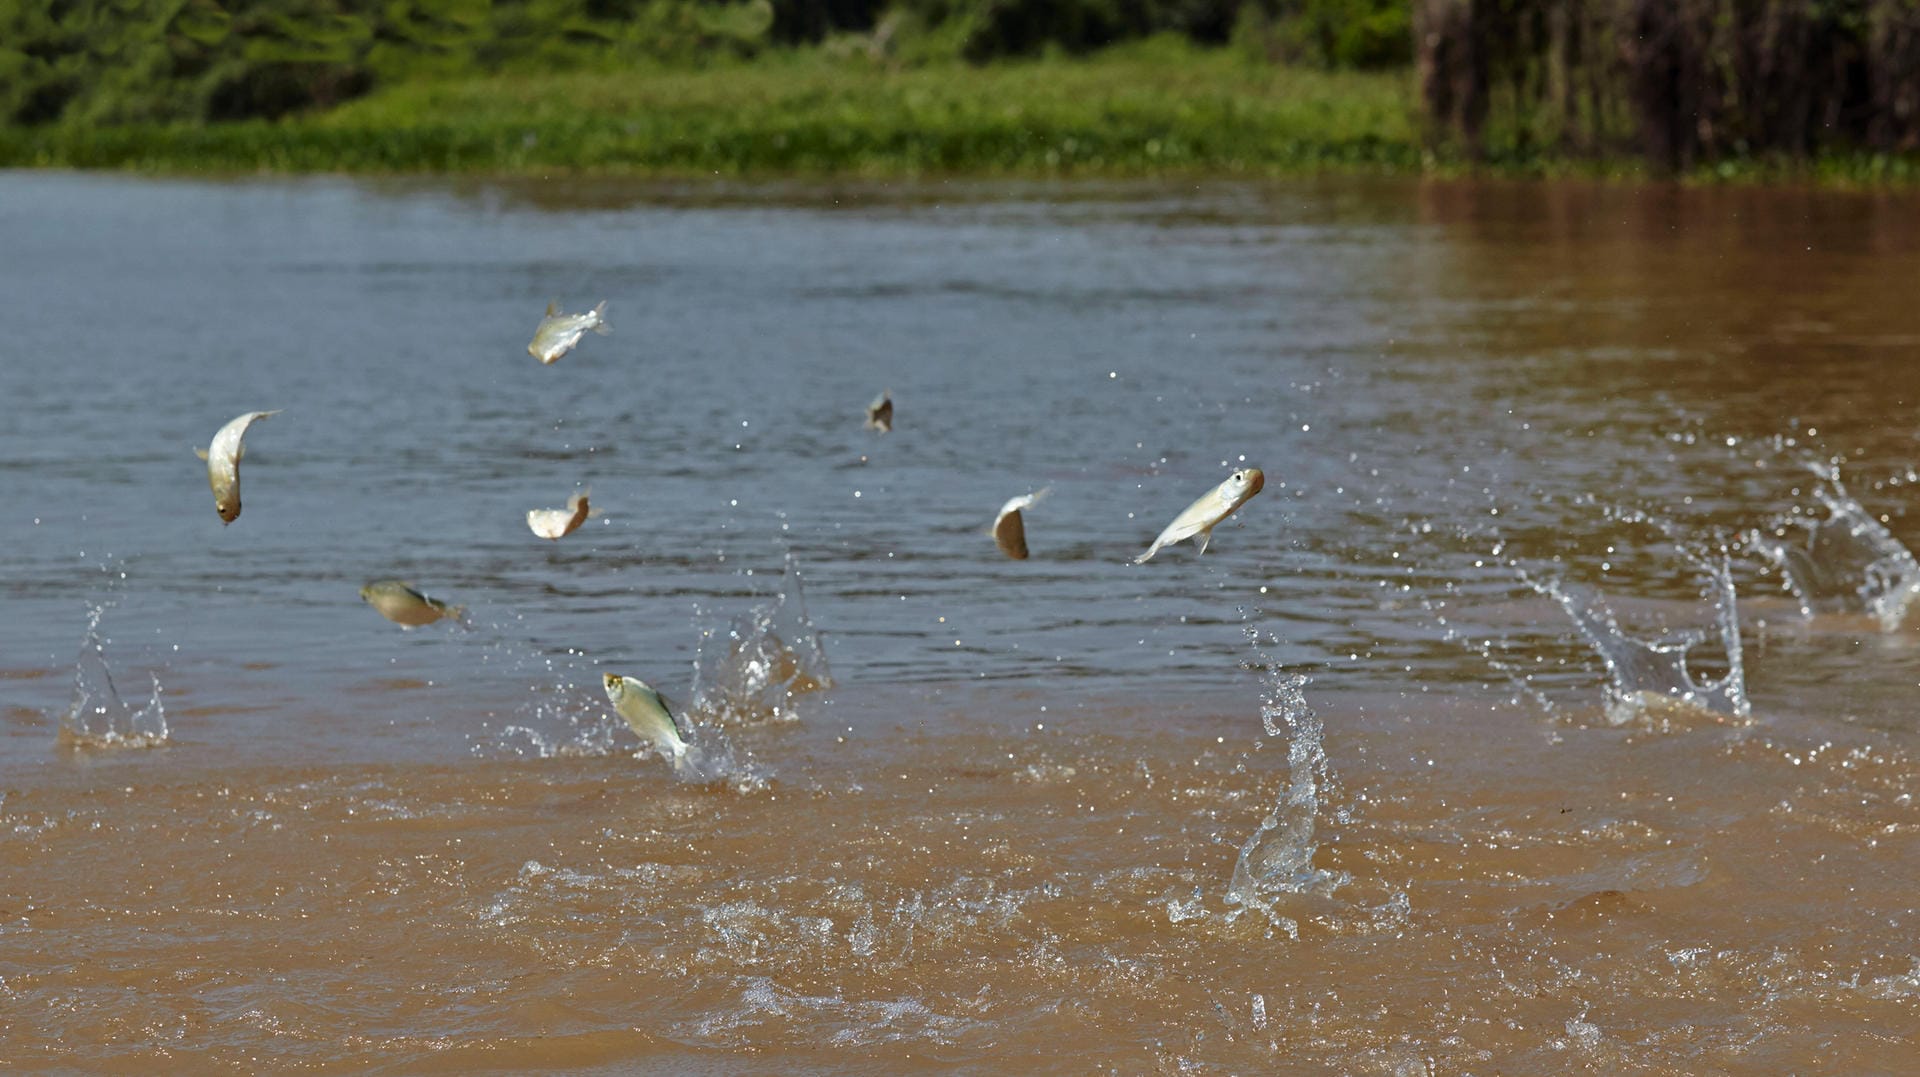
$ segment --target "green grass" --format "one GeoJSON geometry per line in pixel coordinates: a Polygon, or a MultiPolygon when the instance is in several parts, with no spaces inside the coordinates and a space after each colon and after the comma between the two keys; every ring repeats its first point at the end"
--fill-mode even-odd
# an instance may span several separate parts
{"type": "Polygon", "coordinates": [[[1408,73],[1328,72],[1258,64],[1227,50],[1203,51],[1170,41],[1152,41],[1081,59],[1049,59],[974,67],[954,63],[899,70],[815,50],[696,70],[660,69],[410,83],[389,87],[334,111],[282,121],[190,126],[0,128],[0,165],[138,169],[164,171],[607,173],[645,175],[1044,175],[1267,174],[1336,167],[1415,171],[1422,167],[1408,73]]]}
{"type": "MultiPolygon", "coordinates": [[[[1422,151],[1410,72],[1334,72],[1257,63],[1232,50],[1205,50],[1159,38],[1079,59],[1053,58],[975,67],[953,62],[892,70],[856,54],[837,57],[820,48],[710,66],[409,82],[386,88],[327,113],[231,124],[0,127],[0,167],[118,168],[161,172],[562,173],[663,177],[1162,176],[1262,176],[1333,169],[1452,174],[1470,170],[1462,161],[1422,151]]],[[[1832,154],[1810,161],[1743,159],[1707,165],[1683,179],[1697,183],[1803,183],[1844,186],[1920,185],[1920,155],[1832,154]]],[[[1495,152],[1477,169],[1503,175],[1645,178],[1645,166],[1628,156],[1595,158],[1495,152]]]]}

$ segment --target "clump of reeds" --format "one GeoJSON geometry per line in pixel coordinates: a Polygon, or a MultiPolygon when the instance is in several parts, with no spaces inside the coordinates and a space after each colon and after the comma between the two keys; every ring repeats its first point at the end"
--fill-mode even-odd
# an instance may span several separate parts
{"type": "Polygon", "coordinates": [[[1634,148],[1663,168],[1678,169],[1730,158],[1805,159],[1826,154],[1910,151],[1920,146],[1920,4],[1912,0],[1538,0],[1413,0],[1423,107],[1433,139],[1458,141],[1473,156],[1523,154],[1541,148],[1602,152],[1634,148]]]}

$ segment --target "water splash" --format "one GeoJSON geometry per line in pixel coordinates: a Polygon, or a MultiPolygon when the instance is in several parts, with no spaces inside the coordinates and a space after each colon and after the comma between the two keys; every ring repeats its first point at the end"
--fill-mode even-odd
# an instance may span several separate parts
{"type": "Polygon", "coordinates": [[[1332,793],[1332,777],[1323,742],[1323,723],[1307,703],[1304,692],[1308,677],[1284,670],[1265,650],[1258,629],[1249,624],[1243,631],[1261,659],[1263,685],[1262,722],[1266,735],[1288,739],[1288,782],[1278,801],[1242,846],[1224,899],[1238,908],[1231,916],[1258,909],[1291,937],[1297,937],[1298,923],[1276,910],[1280,900],[1305,895],[1326,896],[1350,880],[1348,874],[1315,868],[1311,862],[1318,848],[1316,832],[1324,797],[1332,793]]]}
{"type": "MultiPolygon", "coordinates": [[[[603,696],[590,696],[588,691],[561,684],[534,706],[526,721],[505,726],[494,744],[518,755],[544,759],[605,757],[626,751],[633,742],[625,724],[603,696]]],[[[691,784],[725,783],[738,792],[758,791],[769,786],[770,778],[737,750],[723,730],[694,711],[668,699],[668,706],[687,745],[686,752],[676,758],[644,743],[632,753],[635,759],[664,758],[676,780],[691,784]]]]}
{"type": "MultiPolygon", "coordinates": [[[[771,779],[738,750],[718,723],[698,710],[678,707],[669,702],[669,709],[678,719],[676,723],[687,746],[684,754],[667,757],[676,781],[694,784],[725,783],[738,792],[758,791],[768,787],[771,779]]],[[[649,746],[642,749],[642,754],[657,752],[649,746]]]]}
{"type": "MultiPolygon", "coordinates": [[[[724,783],[743,793],[768,788],[772,778],[726,735],[727,725],[798,721],[797,698],[833,684],[821,642],[807,614],[797,561],[789,554],[779,591],[734,619],[727,629],[702,628],[697,645],[692,686],[687,697],[665,697],[688,751],[668,761],[676,780],[700,784],[724,783]]],[[[627,751],[632,743],[626,726],[599,689],[602,671],[575,660],[574,653],[537,655],[525,644],[506,642],[497,646],[502,663],[515,670],[528,669],[537,661],[545,667],[533,697],[519,706],[519,721],[506,725],[488,745],[475,745],[475,752],[501,748],[516,754],[540,758],[605,756],[627,751]]],[[[641,759],[658,753],[645,745],[634,754],[641,759]]]]}
{"type": "MultiPolygon", "coordinates": [[[[522,705],[522,720],[502,727],[492,744],[518,755],[544,759],[601,757],[613,754],[618,729],[624,728],[617,718],[609,718],[605,698],[596,700],[564,683],[548,686],[534,700],[522,705]]],[[[489,745],[477,742],[473,748],[477,755],[489,750],[489,745]]],[[[584,682],[589,674],[573,671],[584,682]]]]}
{"type": "Polygon", "coordinates": [[[77,657],[72,700],[59,725],[58,744],[69,749],[90,750],[158,747],[167,743],[169,734],[161,692],[158,676],[150,673],[152,688],[147,704],[137,710],[123,701],[114,684],[104,654],[105,642],[98,628],[111,602],[89,607],[88,625],[77,657]]]}
{"type": "Polygon", "coordinates": [[[807,613],[798,562],[788,553],[780,588],[775,595],[736,617],[725,630],[703,629],[695,660],[692,711],[719,725],[798,721],[797,701],[800,696],[832,687],[833,681],[820,638],[807,613]]]}
{"type": "Polygon", "coordinates": [[[488,718],[505,721],[498,729],[473,738],[472,753],[483,756],[502,751],[522,758],[584,758],[612,756],[624,724],[612,713],[600,688],[600,674],[582,650],[539,645],[516,631],[511,623],[489,622],[482,631],[462,641],[483,668],[524,689],[503,712],[489,711],[488,718]]]}
{"type": "Polygon", "coordinates": [[[1710,560],[1682,550],[1683,556],[1703,574],[1701,596],[1714,612],[1708,628],[1687,628],[1652,639],[1639,639],[1621,629],[1613,612],[1598,591],[1554,577],[1537,577],[1521,569],[1521,578],[1537,591],[1556,600],[1599,655],[1608,674],[1603,709],[1610,724],[1621,725],[1643,720],[1663,728],[1673,719],[1689,715],[1709,715],[1721,720],[1745,721],[1751,714],[1745,690],[1742,648],[1730,559],[1724,552],[1710,560]],[[1690,654],[1708,643],[1720,648],[1727,670],[1719,678],[1709,678],[1691,669],[1690,654]]]}
{"type": "Polygon", "coordinates": [[[1749,545],[1780,568],[1805,617],[1822,613],[1864,613],[1875,617],[1884,632],[1898,630],[1920,589],[1920,562],[1894,535],[1847,492],[1834,465],[1808,464],[1820,480],[1814,494],[1828,512],[1822,520],[1797,515],[1774,524],[1771,534],[1758,530],[1749,533],[1749,545]],[[1802,542],[1790,542],[1784,537],[1790,526],[1806,532],[1802,542]]]}

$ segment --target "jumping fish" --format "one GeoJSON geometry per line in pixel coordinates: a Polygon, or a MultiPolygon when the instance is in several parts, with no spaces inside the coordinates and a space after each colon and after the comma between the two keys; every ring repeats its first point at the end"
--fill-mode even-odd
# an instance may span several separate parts
{"type": "Polygon", "coordinates": [[[428,597],[404,582],[397,580],[382,580],[366,584],[359,590],[360,596],[385,618],[408,629],[447,619],[465,623],[465,607],[448,605],[442,601],[428,597]]]}
{"type": "Polygon", "coordinates": [[[639,679],[606,672],[603,677],[605,692],[616,710],[640,738],[676,762],[687,754],[688,746],[665,701],[656,690],[639,679]]]}
{"type": "Polygon", "coordinates": [[[258,411],[242,414],[224,425],[215,435],[207,450],[195,449],[195,455],[207,462],[209,481],[215,500],[216,510],[224,525],[233,522],[241,512],[239,464],[244,457],[244,436],[248,427],[254,422],[281,413],[277,409],[272,411],[258,411]]]}
{"type": "Polygon", "coordinates": [[[528,352],[543,364],[550,365],[572,350],[579,342],[586,331],[591,330],[600,335],[607,335],[611,329],[605,318],[606,300],[589,311],[579,314],[564,314],[559,312],[557,303],[551,301],[528,347],[528,352]]]}
{"type": "Polygon", "coordinates": [[[1014,559],[1028,559],[1029,552],[1025,537],[1023,511],[1037,504],[1048,493],[1049,487],[1038,491],[1012,498],[1001,507],[992,526],[991,532],[1000,551],[1008,557],[1014,559]]]}
{"type": "Polygon", "coordinates": [[[1144,553],[1135,559],[1136,564],[1147,562],[1163,547],[1199,535],[1199,552],[1203,554],[1209,543],[1212,529],[1263,488],[1264,476],[1259,468],[1246,468],[1232,472],[1226,480],[1187,507],[1165,528],[1144,553]]]}
{"type": "Polygon", "coordinates": [[[876,430],[883,434],[892,431],[893,405],[889,390],[884,391],[867,406],[864,428],[876,430]]]}
{"type": "Polygon", "coordinates": [[[570,496],[565,509],[541,509],[529,510],[526,515],[528,525],[536,536],[550,540],[557,540],[575,531],[592,515],[587,492],[580,492],[570,496]]]}

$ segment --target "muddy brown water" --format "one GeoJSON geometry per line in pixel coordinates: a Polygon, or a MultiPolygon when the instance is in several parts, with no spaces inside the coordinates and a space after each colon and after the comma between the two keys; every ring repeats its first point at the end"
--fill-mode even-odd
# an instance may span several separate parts
{"type": "Polygon", "coordinates": [[[1804,604],[1753,540],[1832,516],[1835,466],[1848,504],[1899,547],[1920,540],[1908,507],[1920,478],[1920,200],[1910,195],[1340,179],[1261,185],[671,187],[562,182],[184,181],[13,172],[0,183],[0,1014],[0,1061],[24,1072],[1169,1073],[1907,1072],[1919,1056],[1920,637],[1840,598],[1804,604]],[[678,780],[605,706],[601,673],[639,674],[682,700],[743,699],[769,633],[824,649],[777,711],[701,718],[734,761],[716,781],[678,780]],[[1599,649],[1552,594],[1599,595],[1625,637],[1698,632],[1701,678],[1740,668],[1747,709],[1618,705],[1599,649]],[[1265,468],[1267,487],[1212,537],[1128,564],[1172,515],[1243,462],[1265,468]],[[241,519],[223,529],[192,448],[240,411],[285,408],[249,433],[241,519]],[[469,607],[471,626],[399,630],[358,600],[360,584],[389,576],[469,607]],[[578,310],[606,298],[614,332],[543,368],[523,349],[549,298],[578,310]],[[98,698],[107,669],[129,720],[160,686],[144,746],[72,734],[76,678],[98,698]],[[603,515],[558,544],[532,537],[523,516],[588,484],[603,515]],[[1041,487],[1024,563],[1001,558],[986,528],[1005,499],[1041,487]],[[1723,555],[1737,595],[1737,641],[1717,638],[1702,580],[1723,555]],[[892,434],[863,430],[864,405],[884,387],[897,401],[892,434]],[[780,625],[749,617],[788,593],[780,625]]]}

